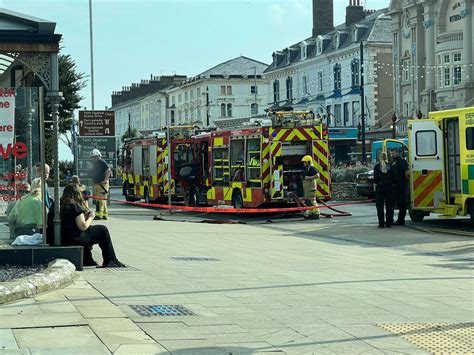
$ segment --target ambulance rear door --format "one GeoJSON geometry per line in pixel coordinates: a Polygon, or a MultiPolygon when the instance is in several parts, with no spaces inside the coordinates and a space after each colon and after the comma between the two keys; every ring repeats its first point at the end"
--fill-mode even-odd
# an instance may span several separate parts
{"type": "Polygon", "coordinates": [[[443,133],[439,127],[437,120],[429,119],[424,120],[414,120],[409,122],[409,157],[411,174],[410,183],[410,191],[411,201],[413,209],[430,210],[434,210],[445,197],[443,191],[444,172],[443,165],[444,164],[443,133]]]}

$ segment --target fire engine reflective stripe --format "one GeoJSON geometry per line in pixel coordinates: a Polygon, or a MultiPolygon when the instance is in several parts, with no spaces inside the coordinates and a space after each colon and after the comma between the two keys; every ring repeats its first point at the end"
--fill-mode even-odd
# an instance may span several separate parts
{"type": "Polygon", "coordinates": [[[318,183],[318,192],[323,196],[330,196],[330,175],[328,167],[329,163],[328,152],[328,142],[325,140],[317,140],[313,142],[313,153],[314,165],[319,172],[320,176],[318,183]]]}
{"type": "Polygon", "coordinates": [[[282,156],[282,146],[281,142],[272,142],[271,145],[272,168],[271,185],[271,195],[273,199],[278,199],[283,198],[282,192],[283,188],[283,165],[276,165],[276,158],[282,156]]]}
{"type": "Polygon", "coordinates": [[[157,184],[161,184],[163,181],[163,174],[164,166],[163,162],[164,152],[161,150],[160,149],[157,153],[157,184]]]}
{"type": "Polygon", "coordinates": [[[275,141],[301,141],[317,139],[321,138],[321,134],[320,130],[316,126],[312,127],[308,127],[288,128],[274,129],[270,129],[270,138],[275,141]]]}
{"type": "Polygon", "coordinates": [[[421,171],[413,171],[414,183],[414,207],[434,207],[434,193],[443,190],[442,181],[442,170],[434,170],[426,172],[428,174],[422,175],[421,171]]]}
{"type": "Polygon", "coordinates": [[[265,185],[266,182],[268,184],[270,181],[270,165],[271,167],[270,160],[270,143],[263,140],[262,145],[262,181],[265,185]]]}

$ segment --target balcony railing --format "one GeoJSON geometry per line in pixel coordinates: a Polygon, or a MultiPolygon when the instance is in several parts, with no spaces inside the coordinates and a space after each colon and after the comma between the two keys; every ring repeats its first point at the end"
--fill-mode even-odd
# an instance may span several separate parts
{"type": "Polygon", "coordinates": [[[461,31],[457,32],[454,32],[444,33],[437,36],[437,42],[438,44],[447,42],[451,42],[462,41],[463,39],[463,32],[461,31]]]}

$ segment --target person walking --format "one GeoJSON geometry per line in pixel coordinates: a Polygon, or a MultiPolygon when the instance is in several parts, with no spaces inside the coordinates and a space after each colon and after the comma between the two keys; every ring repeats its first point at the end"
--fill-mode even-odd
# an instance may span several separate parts
{"type": "Polygon", "coordinates": [[[393,223],[393,202],[394,180],[394,171],[391,165],[389,164],[387,154],[386,152],[382,152],[380,156],[380,161],[374,166],[374,187],[376,198],[376,203],[378,222],[378,228],[391,227],[393,223]],[[384,205],[386,210],[386,216],[384,213],[384,205]]]}
{"type": "Polygon", "coordinates": [[[400,157],[399,148],[392,148],[391,150],[392,164],[391,164],[394,171],[394,187],[393,191],[394,195],[394,200],[398,206],[398,216],[397,220],[393,225],[405,225],[405,219],[407,210],[408,190],[409,172],[409,168],[408,164],[406,160],[400,157]]]}
{"type": "Polygon", "coordinates": [[[305,210],[304,214],[304,218],[309,219],[320,219],[320,210],[318,205],[316,196],[317,190],[317,183],[316,181],[319,177],[319,173],[313,164],[313,158],[309,155],[307,155],[302,158],[302,160],[304,167],[302,174],[303,181],[304,199],[307,206],[313,206],[316,208],[305,210]]]}
{"type": "Polygon", "coordinates": [[[109,179],[111,175],[111,171],[108,165],[102,158],[100,151],[97,149],[93,149],[91,153],[91,157],[94,161],[92,172],[92,177],[94,185],[94,195],[96,198],[96,216],[93,218],[96,220],[107,220],[108,214],[107,203],[107,199],[109,191],[109,179]]]}

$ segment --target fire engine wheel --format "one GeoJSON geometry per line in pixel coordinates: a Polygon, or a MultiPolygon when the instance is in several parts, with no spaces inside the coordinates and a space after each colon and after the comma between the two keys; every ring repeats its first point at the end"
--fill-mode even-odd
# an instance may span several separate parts
{"type": "Polygon", "coordinates": [[[235,191],[232,198],[232,205],[235,207],[233,208],[239,209],[243,208],[243,199],[240,191],[235,191]]]}
{"type": "Polygon", "coordinates": [[[144,195],[144,201],[145,203],[149,203],[151,202],[150,199],[148,188],[145,188],[144,195]]]}
{"type": "Polygon", "coordinates": [[[424,212],[411,209],[410,208],[409,213],[410,219],[415,222],[421,222],[424,220],[425,214],[424,212]]]}
{"type": "Polygon", "coordinates": [[[128,184],[124,184],[123,189],[123,195],[125,196],[125,200],[129,202],[134,202],[135,200],[135,198],[131,196],[130,197],[128,184]]]}

